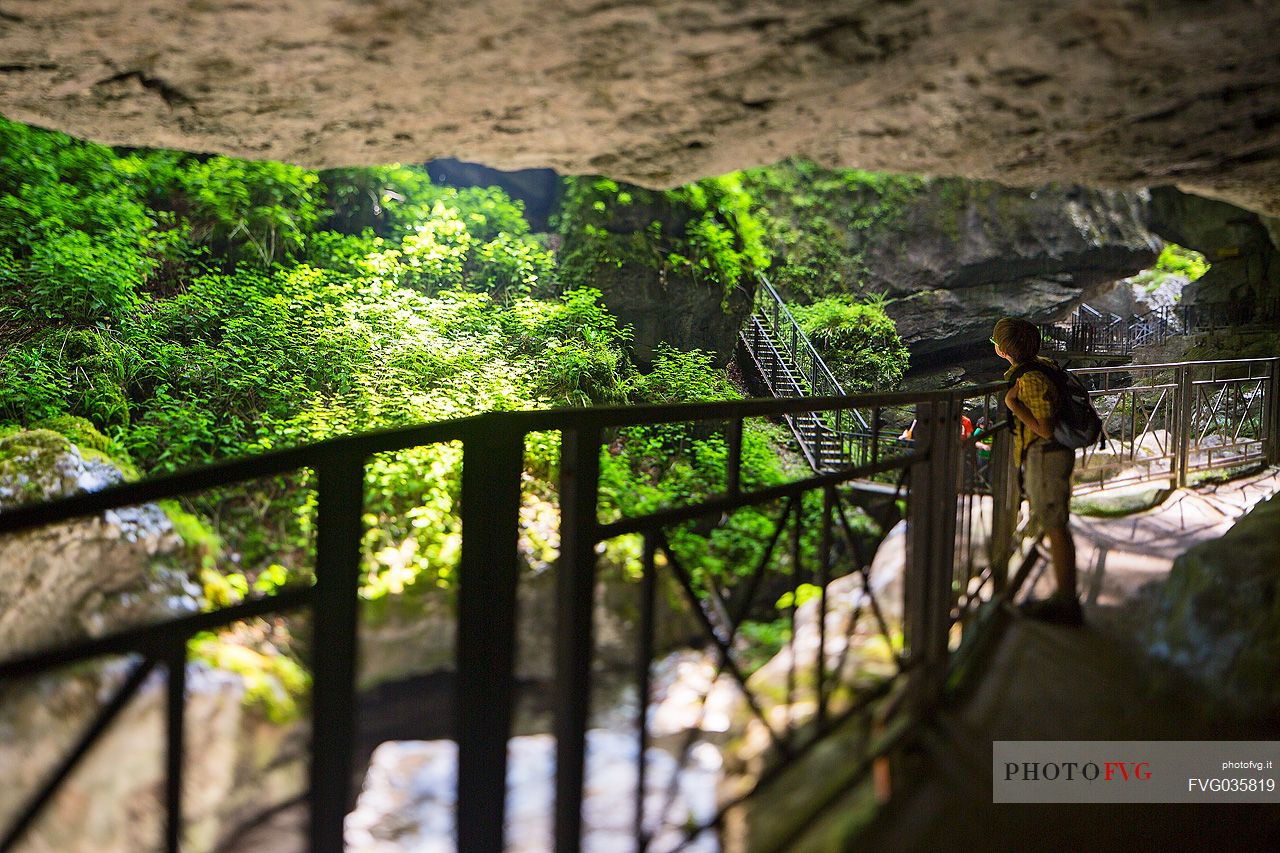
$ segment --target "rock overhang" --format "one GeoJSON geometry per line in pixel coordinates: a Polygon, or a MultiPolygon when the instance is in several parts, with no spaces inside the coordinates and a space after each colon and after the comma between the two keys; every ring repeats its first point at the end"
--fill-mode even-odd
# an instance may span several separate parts
{"type": "Polygon", "coordinates": [[[166,147],[287,161],[315,167],[429,160],[452,155],[506,169],[545,166],[567,173],[597,173],[648,186],[667,186],[800,154],[826,165],[992,179],[1013,186],[1065,181],[1112,186],[1174,185],[1272,215],[1280,213],[1280,4],[1235,0],[1166,3],[1063,0],[862,0],[671,0],[638,4],[612,0],[479,0],[464,5],[405,0],[3,0],[0,4],[0,115],[111,144],[166,147]]]}

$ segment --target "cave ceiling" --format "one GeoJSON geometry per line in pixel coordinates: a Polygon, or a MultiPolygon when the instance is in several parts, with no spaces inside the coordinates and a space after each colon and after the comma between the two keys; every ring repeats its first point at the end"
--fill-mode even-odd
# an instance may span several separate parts
{"type": "Polygon", "coordinates": [[[0,115],[116,145],[169,147],[325,167],[457,157],[504,169],[551,167],[565,173],[597,173],[659,187],[799,154],[829,165],[994,179],[1013,186],[1065,181],[1116,186],[1173,185],[1273,215],[1280,214],[1280,3],[1270,0],[1079,2],[1064,0],[659,0],[530,0],[526,2],[401,0],[0,0],[0,115]]]}

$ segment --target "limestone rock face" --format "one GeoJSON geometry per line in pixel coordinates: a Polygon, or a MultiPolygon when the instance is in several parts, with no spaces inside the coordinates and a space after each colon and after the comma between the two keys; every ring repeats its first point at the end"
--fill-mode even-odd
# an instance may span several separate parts
{"type": "Polygon", "coordinates": [[[600,174],[651,186],[670,186],[799,153],[829,165],[985,178],[1025,187],[1053,180],[1133,186],[1174,184],[1274,215],[1280,212],[1280,4],[1250,0],[1176,4],[1003,0],[815,0],[811,2],[682,0],[649,4],[547,0],[439,4],[392,0],[119,0],[6,0],[0,18],[0,114],[108,143],[172,147],[328,166],[428,160],[453,155],[505,169],[552,166],[563,173],[600,174]]]}
{"type": "Polygon", "coordinates": [[[684,275],[661,275],[659,270],[639,265],[626,265],[621,267],[601,266],[595,284],[601,289],[603,302],[621,323],[632,326],[632,358],[645,370],[653,363],[657,346],[667,344],[683,351],[698,349],[708,352],[716,366],[724,366],[732,357],[739,330],[751,311],[754,294],[754,281],[746,278],[726,296],[718,286],[692,281],[684,275]]]}
{"type": "Polygon", "coordinates": [[[1185,194],[1168,187],[1159,187],[1151,191],[1151,227],[1167,239],[1203,253],[1211,266],[1204,276],[1186,290],[1187,301],[1206,302],[1234,302],[1273,312],[1280,306],[1280,258],[1280,233],[1274,220],[1220,201],[1185,194]]]}
{"type": "Polygon", "coordinates": [[[1280,497],[1274,497],[1259,504],[1220,539],[1196,545],[1177,559],[1161,594],[1145,641],[1152,654],[1183,668],[1250,713],[1274,713],[1280,709],[1280,684],[1275,677],[1280,668],[1280,497]]]}
{"type": "MultiPolygon", "coordinates": [[[[836,265],[843,281],[824,285],[827,290],[848,290],[851,283],[890,297],[886,309],[915,358],[986,340],[995,321],[1006,315],[1022,316],[1034,322],[1053,320],[1104,288],[1153,264],[1161,247],[1160,239],[1147,228],[1146,194],[1055,185],[1021,189],[959,179],[935,179],[887,192],[870,186],[823,197],[828,206],[875,212],[831,233],[840,258],[836,265]]],[[[797,231],[806,227],[804,206],[787,209],[787,201],[770,195],[768,202],[772,216],[785,216],[797,231]]],[[[776,254],[786,257],[786,247],[776,247],[776,254]]]]}
{"type": "MultiPolygon", "coordinates": [[[[0,658],[49,646],[196,609],[198,591],[187,579],[182,543],[165,513],[154,504],[109,511],[99,516],[51,526],[0,538],[0,658]]],[[[78,448],[56,432],[32,429],[0,439],[0,509],[102,488],[122,480],[121,472],[105,460],[84,457],[78,448]]]]}
{"type": "Polygon", "coordinates": [[[914,355],[924,355],[985,340],[999,317],[1015,314],[1037,323],[1055,319],[1103,287],[1153,264],[1161,243],[1146,227],[1143,194],[1061,187],[1018,190],[982,183],[947,180],[932,183],[904,210],[899,241],[874,232],[867,235],[865,253],[871,286],[902,298],[887,308],[914,355]]]}

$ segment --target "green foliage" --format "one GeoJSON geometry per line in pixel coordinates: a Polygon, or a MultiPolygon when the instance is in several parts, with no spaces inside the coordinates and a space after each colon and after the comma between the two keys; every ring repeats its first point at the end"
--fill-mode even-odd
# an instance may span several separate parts
{"type": "Polygon", "coordinates": [[[736,174],[702,181],[664,192],[623,185],[606,178],[568,178],[557,221],[564,241],[560,256],[560,276],[565,287],[591,286],[602,269],[631,267],[663,276],[684,275],[694,282],[716,286],[728,294],[746,273],[767,266],[769,255],[763,241],[763,230],[752,211],[752,201],[736,174]]]}
{"type": "Polygon", "coordinates": [[[508,339],[517,347],[513,354],[523,359],[537,359],[538,371],[528,374],[530,391],[536,399],[549,404],[589,405],[593,404],[622,404],[628,401],[627,377],[634,371],[622,348],[631,338],[630,328],[621,327],[600,301],[600,292],[590,287],[566,292],[556,303],[525,298],[513,303],[509,310],[498,314],[497,319],[508,339]]]}
{"type": "Polygon", "coordinates": [[[776,287],[791,296],[810,302],[828,295],[861,293],[867,285],[862,250],[868,236],[892,233],[909,201],[926,185],[922,177],[855,170],[829,170],[798,158],[739,172],[742,187],[756,200],[756,215],[763,234],[762,241],[774,258],[770,273],[776,287]]]}
{"type": "MultiPolygon", "coordinates": [[[[664,193],[628,188],[607,180],[571,180],[560,226],[565,242],[558,258],[530,231],[521,206],[496,188],[436,188],[421,169],[399,166],[314,172],[299,167],[166,152],[122,153],[0,120],[0,410],[0,423],[46,424],[89,448],[152,474],[371,429],[526,407],[731,399],[737,395],[705,353],[659,349],[650,373],[638,374],[624,352],[632,333],[606,310],[592,285],[600,269],[631,264],[728,290],[769,262],[769,224],[757,215],[746,177],[733,174],[664,193]]],[[[209,606],[223,606],[309,578],[315,526],[314,474],[300,471],[165,506],[192,555],[209,606]],[[219,519],[216,535],[201,519],[219,519]]],[[[453,589],[458,548],[459,448],[445,444],[374,458],[367,468],[363,595],[369,599],[453,589]]],[[[724,491],[729,446],[719,424],[676,424],[618,431],[602,461],[602,512],[614,515],[673,505],[724,491]]],[[[199,639],[196,655],[246,676],[252,694],[275,719],[294,716],[306,680],[287,644],[259,635],[199,639]]],[[[671,531],[672,547],[703,574],[738,574],[757,561],[773,521],[764,511],[745,508],[707,530],[690,526],[671,531]]],[[[742,438],[741,485],[755,488],[784,480],[776,428],[748,426],[742,438]]],[[[545,495],[558,467],[555,437],[531,441],[528,491],[545,495]]]]}
{"type": "Polygon", "coordinates": [[[1208,271],[1210,265],[1201,253],[1170,243],[1166,243],[1157,259],[1155,266],[1132,277],[1129,281],[1142,287],[1147,293],[1151,293],[1163,285],[1170,276],[1180,276],[1191,282],[1196,281],[1208,271]]]}
{"type": "MultiPolygon", "coordinates": [[[[175,499],[161,500],[159,505],[171,522],[175,532],[183,542],[184,546],[201,567],[202,573],[214,571],[216,562],[222,551],[222,542],[216,532],[196,515],[188,511],[175,499]]],[[[234,603],[229,600],[215,603],[221,604],[234,603]]]]}
{"type": "Polygon", "coordinates": [[[1204,275],[1208,270],[1210,266],[1202,254],[1193,250],[1187,249],[1172,243],[1166,243],[1158,257],[1155,269],[1159,271],[1185,276],[1189,281],[1195,281],[1204,275]]]}
{"type": "Polygon", "coordinates": [[[203,661],[216,668],[234,672],[242,677],[246,690],[245,703],[263,709],[267,718],[273,723],[282,724],[298,719],[301,715],[299,700],[310,689],[311,677],[294,658],[268,644],[255,644],[254,647],[219,636],[202,633],[191,641],[191,654],[194,659],[203,661]]]}
{"type": "Polygon", "coordinates": [[[375,167],[336,169],[319,173],[329,210],[323,224],[325,228],[348,235],[357,235],[366,231],[397,242],[412,233],[422,222],[432,219],[437,205],[457,212],[470,235],[482,242],[492,241],[502,234],[520,238],[529,232],[522,202],[509,197],[498,187],[453,188],[432,185],[425,168],[397,165],[375,167]]]}
{"type": "Polygon", "coordinates": [[[713,367],[713,355],[699,350],[683,352],[666,344],[656,346],[652,369],[648,373],[635,375],[629,382],[629,388],[634,396],[647,402],[664,404],[734,399],[739,396],[729,383],[723,372],[713,367]]]}
{"type": "Polygon", "coordinates": [[[264,269],[302,249],[306,234],[313,229],[321,215],[318,193],[319,177],[313,172],[296,166],[270,161],[248,161],[219,156],[188,160],[175,171],[170,203],[181,209],[191,223],[195,239],[210,246],[214,255],[236,262],[248,261],[264,269]]]}
{"type": "Polygon", "coordinates": [[[874,299],[860,303],[851,297],[831,296],[808,305],[794,305],[791,309],[797,322],[819,351],[847,393],[855,393],[896,388],[908,365],[909,351],[898,336],[895,323],[884,311],[883,302],[874,299]]]}
{"type": "Polygon", "coordinates": [[[63,134],[38,131],[0,119],[0,303],[7,303],[10,316],[23,319],[84,322],[97,320],[134,307],[139,289],[154,266],[155,219],[142,202],[139,190],[128,182],[128,160],[117,158],[109,148],[78,142],[63,134]]]}

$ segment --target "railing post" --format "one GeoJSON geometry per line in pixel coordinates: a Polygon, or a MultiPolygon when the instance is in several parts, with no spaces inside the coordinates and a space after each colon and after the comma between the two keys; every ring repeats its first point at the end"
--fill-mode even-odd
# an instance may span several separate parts
{"type": "Polygon", "coordinates": [[[168,853],[178,853],[182,845],[183,821],[183,791],[185,747],[185,720],[187,641],[184,637],[175,641],[165,655],[167,682],[166,812],[165,849],[168,853]]]}
{"type": "Polygon", "coordinates": [[[520,493],[524,446],[523,433],[506,427],[500,414],[491,414],[483,421],[481,431],[465,440],[461,497],[462,547],[459,565],[455,739],[458,745],[457,811],[457,850],[461,853],[500,853],[504,845],[504,810],[508,745],[513,708],[520,493]]]}
{"type": "Polygon", "coordinates": [[[924,446],[927,456],[913,466],[909,497],[906,582],[904,591],[905,637],[912,667],[913,701],[918,709],[928,706],[939,696],[944,679],[949,637],[960,455],[960,427],[958,401],[948,399],[918,405],[913,436],[917,448],[924,446]]]}
{"type": "Polygon", "coordinates": [[[1268,465],[1280,465],[1280,358],[1273,358],[1270,363],[1270,372],[1269,381],[1265,384],[1263,437],[1266,451],[1265,457],[1268,465]]]}
{"type": "Polygon", "coordinates": [[[989,464],[991,486],[992,516],[988,556],[992,572],[994,591],[1001,594],[1007,584],[1009,563],[1014,553],[1014,537],[1021,503],[1013,457],[1013,441],[1011,428],[996,431],[992,436],[989,464]]]}
{"type": "Polygon", "coordinates": [[[727,427],[726,446],[727,456],[726,461],[726,494],[730,496],[739,495],[741,483],[741,473],[743,422],[742,418],[733,418],[727,427]]]}
{"type": "Polygon", "coordinates": [[[557,570],[556,668],[555,717],[556,753],[555,846],[556,853],[578,853],[581,845],[582,796],[585,773],[585,736],[589,718],[593,645],[593,609],[596,565],[597,495],[599,476],[600,433],[595,428],[567,429],[562,434],[560,487],[561,517],[560,527],[561,547],[557,570]]]}
{"type": "Polygon", "coordinates": [[[344,848],[344,820],[351,803],[356,715],[355,687],[360,566],[360,546],[363,533],[364,457],[347,455],[318,468],[317,534],[313,631],[312,749],[309,798],[311,849],[314,853],[341,853],[344,848]]]}
{"type": "MultiPolygon", "coordinates": [[[[1186,364],[1177,368],[1177,382],[1178,394],[1175,424],[1177,431],[1176,438],[1175,471],[1174,484],[1176,488],[1184,488],[1188,482],[1188,473],[1194,403],[1194,389],[1192,371],[1186,364]]],[[[1133,440],[1137,442],[1136,434],[1133,440]]]]}

